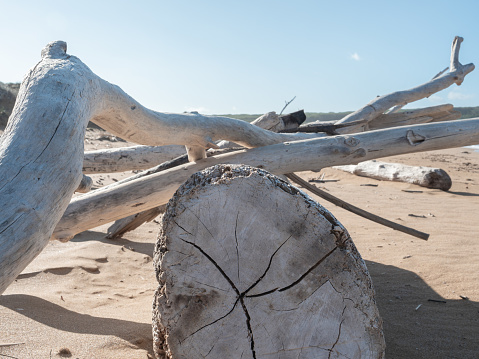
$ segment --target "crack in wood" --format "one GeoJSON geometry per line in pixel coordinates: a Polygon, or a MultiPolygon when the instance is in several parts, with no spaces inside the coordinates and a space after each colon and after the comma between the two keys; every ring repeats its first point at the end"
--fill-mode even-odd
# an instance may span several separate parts
{"type": "Polygon", "coordinates": [[[237,228],[238,224],[239,210],[236,217],[234,234],[235,236],[236,247],[237,265],[237,273],[238,281],[240,281],[240,271],[239,252],[238,247],[237,228]]]}
{"type": "MultiPolygon", "coordinates": [[[[328,359],[330,359],[331,355],[333,352],[334,347],[336,346],[340,338],[341,332],[341,328],[344,321],[344,319],[343,317],[339,325],[338,335],[336,339],[336,340],[333,345],[329,351],[328,359]]],[[[345,309],[346,311],[347,306],[345,305],[342,312],[341,317],[345,316],[344,315],[345,309]]]]}
{"type": "MultiPolygon", "coordinates": [[[[240,302],[246,317],[246,323],[248,331],[248,337],[250,341],[251,348],[253,359],[256,359],[256,355],[254,347],[254,338],[253,333],[250,322],[251,318],[245,305],[243,296],[233,282],[224,271],[216,262],[213,258],[206,253],[201,247],[194,243],[181,238],[182,241],[191,245],[200,251],[219,271],[231,286],[238,296],[234,306],[231,311],[226,314],[225,317],[233,311],[238,301],[240,302]]],[[[175,221],[174,222],[177,226],[186,232],[189,233],[186,229],[181,226],[175,221]]],[[[204,225],[199,218],[195,215],[202,224],[204,225]]],[[[210,231],[205,227],[208,232],[212,235],[210,231]]],[[[200,329],[195,332],[197,332],[202,329],[200,329]]]]}
{"type": "Polygon", "coordinates": [[[271,289],[271,290],[256,294],[247,296],[245,297],[252,298],[259,297],[267,295],[277,291],[281,292],[287,290],[301,282],[308,274],[316,268],[327,258],[339,247],[337,246],[336,245],[333,249],[324,256],[309,269],[298,278],[297,280],[290,284],[284,287],[271,289]]]}
{"type": "Polygon", "coordinates": [[[259,283],[265,276],[269,270],[271,266],[273,259],[276,254],[288,240],[292,238],[292,235],[290,235],[274,252],[271,256],[267,267],[264,273],[258,278],[256,282],[251,285],[247,290],[240,294],[243,296],[243,297],[259,283]]]}

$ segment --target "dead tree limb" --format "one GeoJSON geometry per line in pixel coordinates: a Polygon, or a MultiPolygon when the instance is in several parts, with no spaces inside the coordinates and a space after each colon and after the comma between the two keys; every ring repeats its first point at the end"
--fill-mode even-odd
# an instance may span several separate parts
{"type": "Polygon", "coordinates": [[[388,220],[379,216],[375,215],[360,208],[352,205],[320,189],[304,180],[300,177],[294,174],[286,174],[286,176],[294,182],[318,196],[344,209],[362,217],[370,220],[390,228],[394,229],[421,239],[426,240],[429,238],[429,234],[411,228],[388,220]]]}
{"type": "MultiPolygon", "coordinates": [[[[399,91],[386,95],[378,97],[365,106],[340,120],[336,124],[341,124],[351,122],[358,122],[357,129],[352,132],[357,132],[361,130],[361,127],[367,128],[367,124],[380,115],[392,107],[399,105],[403,105],[412,102],[425,98],[454,84],[461,85],[465,76],[474,70],[474,64],[463,65],[459,63],[459,53],[460,45],[464,38],[456,36],[453,42],[451,52],[451,59],[449,68],[449,72],[439,75],[423,85],[418,86],[409,90],[399,91]]],[[[338,129],[338,133],[344,133],[342,129],[338,129]]]]}

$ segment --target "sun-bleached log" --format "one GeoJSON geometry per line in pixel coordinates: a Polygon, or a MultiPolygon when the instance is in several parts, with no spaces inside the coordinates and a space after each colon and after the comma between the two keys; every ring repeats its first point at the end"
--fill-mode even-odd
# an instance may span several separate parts
{"type": "Polygon", "coordinates": [[[167,203],[177,188],[192,174],[207,167],[220,163],[245,164],[264,169],[276,174],[282,174],[308,170],[316,170],[337,165],[353,164],[372,159],[394,155],[470,145],[479,143],[479,118],[402,127],[354,134],[329,137],[311,140],[290,142],[230,153],[205,159],[196,163],[185,164],[156,174],[116,186],[110,186],[105,190],[100,189],[77,197],[70,204],[55,231],[53,238],[66,241],[82,231],[167,203]]]}
{"type": "Polygon", "coordinates": [[[369,130],[373,130],[385,128],[402,126],[433,122],[448,121],[459,119],[461,116],[460,112],[454,110],[453,105],[448,104],[419,109],[409,110],[401,112],[384,114],[380,115],[369,122],[369,130]]]}
{"type": "Polygon", "coordinates": [[[6,129],[0,141],[0,196],[2,205],[0,227],[0,295],[17,276],[46,246],[57,223],[67,207],[74,192],[79,186],[82,179],[83,144],[85,131],[88,121],[96,109],[99,87],[97,81],[89,77],[90,70],[74,57],[68,57],[64,41],[47,45],[42,51],[42,59],[26,76],[21,86],[17,100],[6,129]]]}
{"type": "MultiPolygon", "coordinates": [[[[459,61],[459,53],[460,45],[464,38],[456,36],[452,44],[449,71],[444,73],[440,73],[430,81],[422,85],[416,87],[409,90],[399,91],[386,95],[378,97],[362,108],[345,117],[335,123],[342,124],[350,122],[357,123],[356,128],[353,132],[360,132],[362,128],[367,129],[368,123],[391,108],[398,105],[404,105],[430,96],[454,84],[461,85],[466,75],[474,70],[474,64],[461,65],[459,61]]],[[[344,133],[343,129],[338,129],[337,133],[344,133]]],[[[351,130],[348,127],[348,132],[351,130]]]]}
{"type": "Polygon", "coordinates": [[[409,125],[433,122],[450,121],[461,118],[461,112],[453,110],[453,105],[448,104],[431,107],[407,111],[382,114],[370,121],[367,128],[365,127],[357,128],[361,121],[340,123],[333,121],[322,122],[318,121],[303,125],[294,130],[284,130],[281,132],[304,132],[308,133],[323,132],[329,135],[336,135],[340,132],[343,134],[388,128],[409,125]]]}
{"type": "Polygon", "coordinates": [[[334,168],[360,176],[381,180],[404,182],[418,185],[426,188],[439,189],[446,191],[450,189],[452,185],[452,181],[449,175],[443,170],[439,168],[434,168],[422,166],[412,166],[396,163],[392,163],[373,160],[358,163],[357,165],[334,166],[334,168]]]}
{"type": "Polygon", "coordinates": [[[346,229],[324,208],[287,183],[265,171],[247,166],[218,165],[197,173],[179,188],[168,205],[155,249],[154,264],[159,283],[153,306],[153,348],[158,359],[188,358],[224,359],[229,358],[359,358],[384,359],[385,344],[382,329],[382,321],[375,303],[372,282],[367,269],[346,229]]]}
{"type": "Polygon", "coordinates": [[[166,161],[173,159],[186,153],[185,147],[181,145],[153,146],[149,146],[139,145],[141,146],[124,147],[112,149],[108,149],[89,151],[85,152],[83,164],[83,173],[87,174],[98,173],[106,173],[121,172],[133,170],[144,170],[166,161]]]}

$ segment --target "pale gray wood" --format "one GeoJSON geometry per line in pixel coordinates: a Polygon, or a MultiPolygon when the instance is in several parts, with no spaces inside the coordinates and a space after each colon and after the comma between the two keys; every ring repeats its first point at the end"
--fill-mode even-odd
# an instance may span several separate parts
{"type": "Polygon", "coordinates": [[[310,170],[318,171],[322,168],[340,165],[353,164],[372,159],[401,154],[472,145],[479,143],[479,118],[459,120],[393,128],[310,140],[290,142],[235,152],[208,158],[198,162],[183,165],[145,177],[91,192],[77,197],[73,199],[55,230],[53,238],[66,241],[82,231],[167,203],[176,190],[191,174],[213,165],[223,163],[245,164],[265,169],[276,174],[282,174],[310,170]]]}
{"type": "MultiPolygon", "coordinates": [[[[377,97],[365,106],[340,120],[336,124],[341,124],[351,122],[360,122],[352,132],[357,132],[367,128],[368,123],[391,108],[398,105],[404,105],[430,96],[435,93],[440,91],[454,84],[460,85],[463,81],[466,75],[474,70],[474,64],[461,65],[458,60],[460,45],[464,38],[456,36],[453,42],[451,52],[451,59],[449,68],[449,72],[439,74],[427,83],[408,90],[399,91],[386,95],[377,97]]],[[[338,129],[337,133],[350,133],[351,129],[349,127],[348,130],[338,129]]]]}
{"type": "Polygon", "coordinates": [[[144,170],[182,155],[186,153],[185,147],[181,145],[155,146],[147,146],[142,145],[138,146],[126,147],[111,149],[104,149],[84,152],[83,173],[87,174],[96,173],[105,173],[120,172],[138,170],[144,170]]]}
{"type": "Polygon", "coordinates": [[[346,230],[327,210],[291,185],[264,171],[246,166],[218,165],[196,174],[179,188],[168,205],[162,223],[154,258],[159,284],[154,306],[154,342],[158,357],[175,358],[284,358],[383,358],[385,345],[378,311],[375,305],[372,283],[365,265],[346,230]]]}
{"type": "Polygon", "coordinates": [[[66,43],[59,41],[49,44],[42,50],[42,60],[29,71],[22,83],[16,103],[4,134],[0,140],[0,196],[2,205],[0,227],[0,294],[35,257],[41,252],[48,242],[56,225],[69,203],[73,193],[78,187],[82,178],[83,145],[85,129],[89,119],[96,108],[96,99],[99,88],[97,82],[89,77],[90,70],[76,58],[66,54],[66,43]]]}
{"type": "Polygon", "coordinates": [[[446,191],[450,189],[452,185],[452,181],[449,175],[443,170],[439,168],[434,168],[423,166],[412,166],[396,163],[391,163],[372,160],[359,163],[355,165],[335,166],[334,168],[360,176],[372,178],[379,180],[395,181],[415,184],[426,188],[439,189],[446,191]]]}

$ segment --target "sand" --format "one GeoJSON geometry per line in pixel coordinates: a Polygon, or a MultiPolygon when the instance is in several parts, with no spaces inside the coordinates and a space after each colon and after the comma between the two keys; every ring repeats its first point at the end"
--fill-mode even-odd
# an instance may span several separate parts
{"type": "MultiPolygon", "coordinates": [[[[477,218],[479,209],[479,154],[470,149],[459,148],[400,156],[384,159],[392,162],[439,167],[447,171],[453,180],[453,187],[447,192],[423,188],[410,184],[380,181],[356,176],[333,169],[323,170],[325,183],[316,183],[319,187],[357,206],[397,222],[431,234],[429,241],[424,241],[379,225],[345,211],[323,200],[318,200],[337,217],[347,228],[366,263],[374,283],[378,307],[384,322],[388,358],[479,358],[479,226],[477,218]]],[[[104,358],[152,358],[151,305],[156,283],[152,261],[152,253],[160,223],[152,221],[116,240],[104,239],[108,224],[80,234],[68,243],[52,242],[25,270],[0,298],[0,358],[79,358],[83,359],[104,358]]],[[[86,149],[124,146],[125,143],[99,139],[103,135],[97,131],[88,131],[86,149]]],[[[95,175],[95,186],[105,185],[130,174],[95,175]]],[[[314,180],[323,174],[302,171],[301,177],[314,180]]]]}

